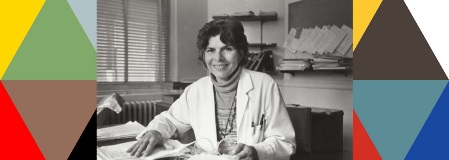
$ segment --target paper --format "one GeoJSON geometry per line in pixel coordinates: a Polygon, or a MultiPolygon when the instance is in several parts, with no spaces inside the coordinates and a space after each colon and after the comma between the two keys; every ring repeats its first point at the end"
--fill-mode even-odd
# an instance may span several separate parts
{"type": "Polygon", "coordinates": [[[313,48],[313,44],[316,37],[320,31],[321,29],[317,26],[311,30],[311,32],[305,41],[304,45],[305,49],[306,52],[311,54],[315,53],[316,50],[313,48]]]}
{"type": "Polygon", "coordinates": [[[318,54],[324,54],[326,50],[326,49],[330,43],[334,38],[335,36],[327,27],[323,27],[321,32],[321,36],[317,41],[315,45],[318,54]]]}
{"type": "Polygon", "coordinates": [[[154,149],[149,156],[145,157],[139,157],[139,158],[131,156],[129,152],[128,154],[126,151],[128,149],[134,144],[139,141],[134,141],[107,146],[99,147],[97,150],[97,157],[102,157],[103,159],[112,160],[152,160],[166,157],[170,157],[179,156],[191,150],[186,147],[188,146],[194,143],[194,142],[187,144],[183,144],[176,140],[169,140],[165,143],[167,143],[175,148],[173,149],[165,149],[165,148],[161,146],[154,149]]]}
{"type": "Polygon", "coordinates": [[[334,24],[330,30],[333,34],[335,36],[331,38],[325,52],[328,53],[333,53],[337,47],[342,41],[345,37],[346,36],[346,32],[342,30],[335,25],[334,24]]]}
{"type": "Polygon", "coordinates": [[[353,42],[352,40],[353,34],[352,29],[345,25],[344,24],[341,28],[345,33],[346,31],[346,35],[345,37],[339,45],[336,50],[342,55],[345,55],[350,47],[351,47],[353,42]]]}
{"type": "Polygon", "coordinates": [[[135,137],[141,132],[145,129],[145,127],[139,123],[135,121],[133,122],[130,121],[125,124],[118,125],[114,126],[97,129],[97,141],[111,140],[116,139],[131,138],[135,137]]]}
{"type": "Polygon", "coordinates": [[[291,52],[295,53],[296,51],[293,46],[293,42],[295,38],[296,34],[296,30],[295,28],[291,28],[291,29],[288,35],[287,36],[285,41],[283,47],[291,51],[291,52]]]}
{"type": "Polygon", "coordinates": [[[308,28],[304,28],[301,33],[300,37],[299,38],[298,45],[297,43],[298,47],[297,51],[300,53],[301,53],[305,52],[304,45],[307,38],[311,32],[311,29],[308,28]]]}

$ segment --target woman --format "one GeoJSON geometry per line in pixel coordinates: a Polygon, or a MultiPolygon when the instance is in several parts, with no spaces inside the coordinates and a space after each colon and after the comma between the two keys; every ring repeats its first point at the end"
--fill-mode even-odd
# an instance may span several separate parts
{"type": "Polygon", "coordinates": [[[218,145],[218,142],[223,139],[237,140],[238,144],[230,153],[236,155],[241,159],[256,159],[267,160],[274,159],[278,160],[287,159],[295,152],[295,137],[292,125],[280,92],[276,83],[269,75],[244,69],[248,53],[248,44],[242,24],[234,19],[229,18],[222,20],[215,20],[208,23],[199,31],[197,45],[199,52],[199,58],[209,70],[210,75],[202,78],[188,86],[178,100],[174,102],[168,111],[162,113],[154,118],[147,127],[138,137],[139,141],[128,150],[132,155],[148,155],[156,144],[162,144],[176,132],[184,133],[193,128],[196,139],[208,139],[215,149],[218,145]]]}

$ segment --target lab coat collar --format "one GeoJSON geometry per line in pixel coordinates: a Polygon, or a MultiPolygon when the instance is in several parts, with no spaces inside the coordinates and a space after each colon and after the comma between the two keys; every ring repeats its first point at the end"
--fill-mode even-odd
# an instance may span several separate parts
{"type": "Polygon", "coordinates": [[[241,73],[237,89],[236,100],[237,101],[236,103],[237,109],[236,107],[237,121],[237,125],[238,131],[240,131],[240,127],[242,122],[243,116],[246,111],[246,109],[248,106],[248,101],[249,99],[248,92],[253,89],[253,86],[251,77],[248,70],[244,69],[242,69],[242,73],[241,73]]]}

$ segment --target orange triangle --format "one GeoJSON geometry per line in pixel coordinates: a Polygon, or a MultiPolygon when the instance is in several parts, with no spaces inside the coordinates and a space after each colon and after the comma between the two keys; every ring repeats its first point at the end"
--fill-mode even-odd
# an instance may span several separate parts
{"type": "Polygon", "coordinates": [[[0,117],[1,127],[4,128],[0,133],[0,151],[1,159],[16,159],[20,156],[19,160],[20,159],[46,160],[43,155],[17,110],[13,103],[9,97],[2,83],[0,81],[0,117]]]}
{"type": "Polygon", "coordinates": [[[382,159],[377,150],[372,142],[363,125],[359,119],[355,111],[353,109],[353,159],[356,160],[380,160],[382,159]]]}

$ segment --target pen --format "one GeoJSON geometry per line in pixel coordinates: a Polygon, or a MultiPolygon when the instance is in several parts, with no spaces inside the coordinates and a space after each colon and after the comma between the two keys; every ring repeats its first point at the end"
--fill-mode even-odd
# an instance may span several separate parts
{"type": "Polygon", "coordinates": [[[260,120],[260,126],[261,124],[260,130],[262,130],[263,126],[264,119],[265,115],[263,113],[262,116],[260,120]]]}

